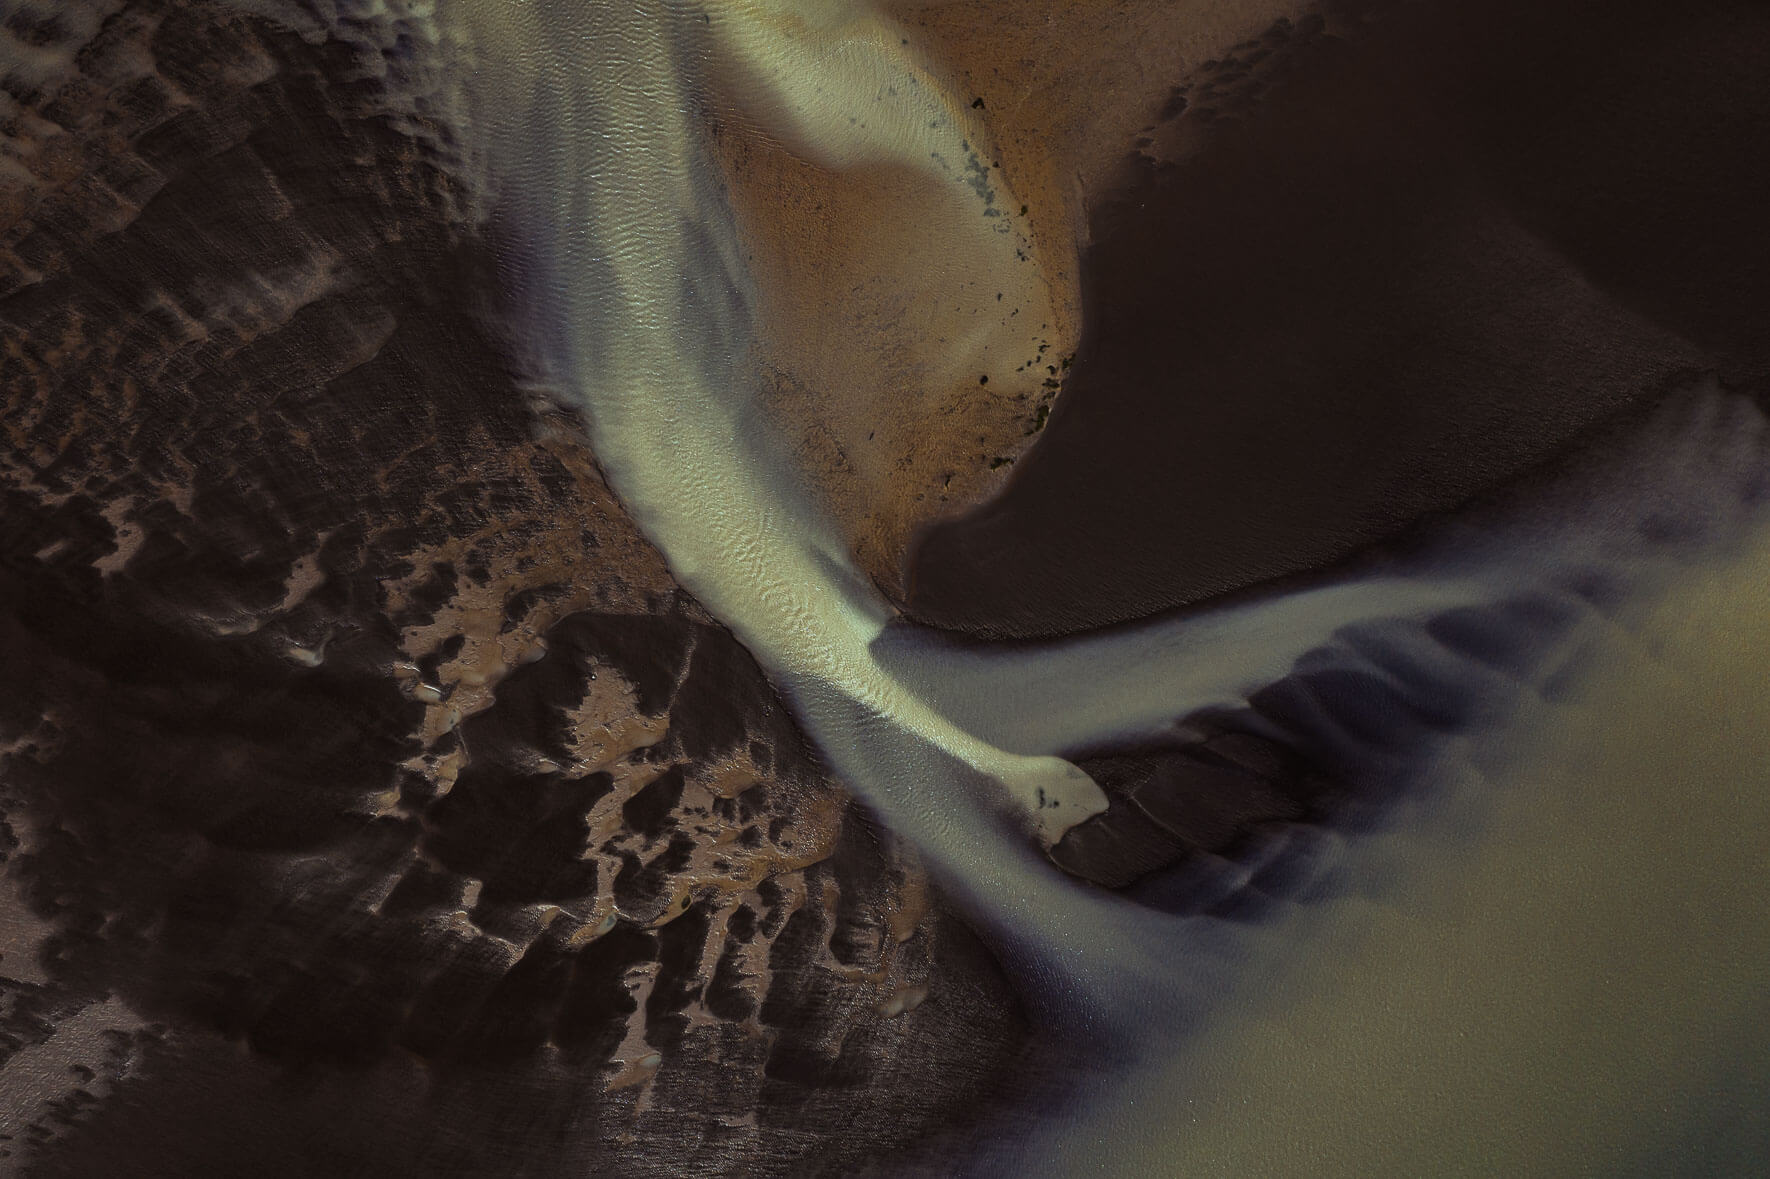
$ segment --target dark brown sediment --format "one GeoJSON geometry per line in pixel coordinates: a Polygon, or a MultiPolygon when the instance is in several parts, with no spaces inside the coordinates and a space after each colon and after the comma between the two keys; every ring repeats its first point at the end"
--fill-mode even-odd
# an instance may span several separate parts
{"type": "MultiPolygon", "coordinates": [[[[0,209],[0,791],[6,887],[0,1025],[1,1156],[48,1174],[623,1173],[838,1171],[960,1123],[1025,1041],[1025,1023],[995,961],[933,893],[914,856],[879,829],[817,759],[748,653],[677,585],[606,486],[576,418],[529,388],[492,291],[495,243],[474,217],[443,128],[394,112],[373,27],[314,43],[218,4],[139,0],[70,51],[66,76],[11,87],[18,160],[0,209]]],[[[45,18],[8,29],[54,48],[79,25],[45,18]]]]}
{"type": "Polygon", "coordinates": [[[1734,382],[1757,383],[1770,371],[1770,346],[1759,328],[1770,305],[1770,237],[1760,213],[1770,195],[1770,163],[1754,146],[1770,135],[1770,18],[1749,5],[1554,4],[1340,4],[1238,49],[1211,69],[1177,80],[1172,102],[1126,163],[1118,188],[1086,209],[1093,242],[1083,256],[1083,340],[1043,436],[995,502],[925,533],[911,560],[909,612],[934,624],[986,635],[1055,634],[1132,618],[1329,562],[1529,468],[1579,431],[1690,368],[1714,368],[1734,382]]]}

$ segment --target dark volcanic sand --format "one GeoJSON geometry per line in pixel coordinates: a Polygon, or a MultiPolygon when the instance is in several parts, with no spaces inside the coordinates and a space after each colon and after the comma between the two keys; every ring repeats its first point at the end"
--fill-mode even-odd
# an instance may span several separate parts
{"type": "Polygon", "coordinates": [[[1044,436],[996,503],[929,531],[911,558],[910,613],[937,624],[985,635],[1051,634],[1111,623],[1323,564],[1542,461],[1579,431],[1694,366],[1752,385],[1770,371],[1764,312],[1770,309],[1770,154],[1770,13],[1750,4],[1559,4],[1332,5],[1325,26],[1281,30],[1186,85],[1186,106],[1125,164],[1123,183],[1090,211],[1093,245],[1084,253],[1084,341],[1044,436]]]}
{"type": "Polygon", "coordinates": [[[840,1171],[938,1135],[1002,1078],[1027,1029],[996,961],[930,894],[915,864],[827,774],[747,652],[678,588],[606,488],[571,414],[527,399],[490,297],[493,244],[470,217],[446,150],[396,117],[372,72],[376,48],[334,37],[316,44],[217,4],[135,0],[86,41],[76,21],[11,19],[9,35],[69,50],[77,69],[39,89],[10,81],[25,117],[4,130],[38,137],[28,183],[0,203],[0,1159],[37,1175],[652,1174],[840,1171]]]}

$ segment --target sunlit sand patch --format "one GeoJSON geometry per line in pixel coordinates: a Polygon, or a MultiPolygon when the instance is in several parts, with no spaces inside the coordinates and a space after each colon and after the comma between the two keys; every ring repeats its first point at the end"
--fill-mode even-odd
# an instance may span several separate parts
{"type": "Polygon", "coordinates": [[[1033,203],[1056,225],[1044,198],[1025,191],[996,148],[988,115],[907,32],[867,5],[737,3],[711,4],[715,151],[729,183],[745,264],[756,287],[763,402],[796,448],[796,459],[847,530],[862,569],[895,593],[909,536],[921,524],[974,503],[1032,441],[1057,389],[1058,360],[1072,353],[1078,330],[1073,243],[1066,233],[1037,234],[1033,203]]]}

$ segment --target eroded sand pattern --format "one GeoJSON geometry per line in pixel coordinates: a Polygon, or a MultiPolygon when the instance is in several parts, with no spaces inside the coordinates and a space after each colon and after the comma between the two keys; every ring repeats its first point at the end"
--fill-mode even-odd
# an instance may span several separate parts
{"type": "Polygon", "coordinates": [[[1770,427],[1749,386],[1749,355],[1643,298],[1619,299],[1539,241],[1524,250],[1533,298],[1591,330],[1513,364],[1507,396],[1541,382],[1546,426],[1472,475],[1442,454],[1429,389],[1373,454],[1484,495],[1403,534],[1365,520],[1366,548],[1270,549],[1231,597],[1138,618],[1122,604],[1189,600],[1163,586],[1068,607],[1049,586],[974,632],[1048,635],[1072,616],[1121,625],[1004,645],[907,618],[917,537],[967,535],[971,511],[1032,464],[1079,367],[1096,398],[1133,314],[1102,297],[1098,226],[1127,241],[1125,197],[1252,170],[1222,163],[1339,84],[1350,45],[1388,62],[1411,31],[1409,6],[700,0],[630,5],[537,0],[96,0],[62,15],[10,12],[4,194],[5,638],[13,659],[0,765],[6,821],[7,1155],[48,1175],[114,1170],[122,1151],[168,1173],[762,1174],[1276,1174],[1747,1172],[1764,1149],[1761,982],[1770,965],[1756,589],[1765,577],[1770,427]]]}

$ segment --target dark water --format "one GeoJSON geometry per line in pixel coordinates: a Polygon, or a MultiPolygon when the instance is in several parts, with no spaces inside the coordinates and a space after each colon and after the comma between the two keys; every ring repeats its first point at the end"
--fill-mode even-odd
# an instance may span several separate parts
{"type": "Polygon", "coordinates": [[[1200,146],[1174,163],[1130,158],[1118,187],[1090,210],[1093,245],[1083,254],[1084,340],[1044,435],[999,499],[927,533],[913,560],[910,611],[933,623],[981,634],[1044,635],[1118,621],[1329,561],[1540,461],[1586,428],[1694,365],[1750,385],[1770,374],[1770,345],[1761,328],[1770,305],[1770,155],[1770,17],[1759,4],[1330,4],[1326,31],[1305,21],[1252,64],[1233,62],[1194,87],[1182,114],[1200,146]]]}

